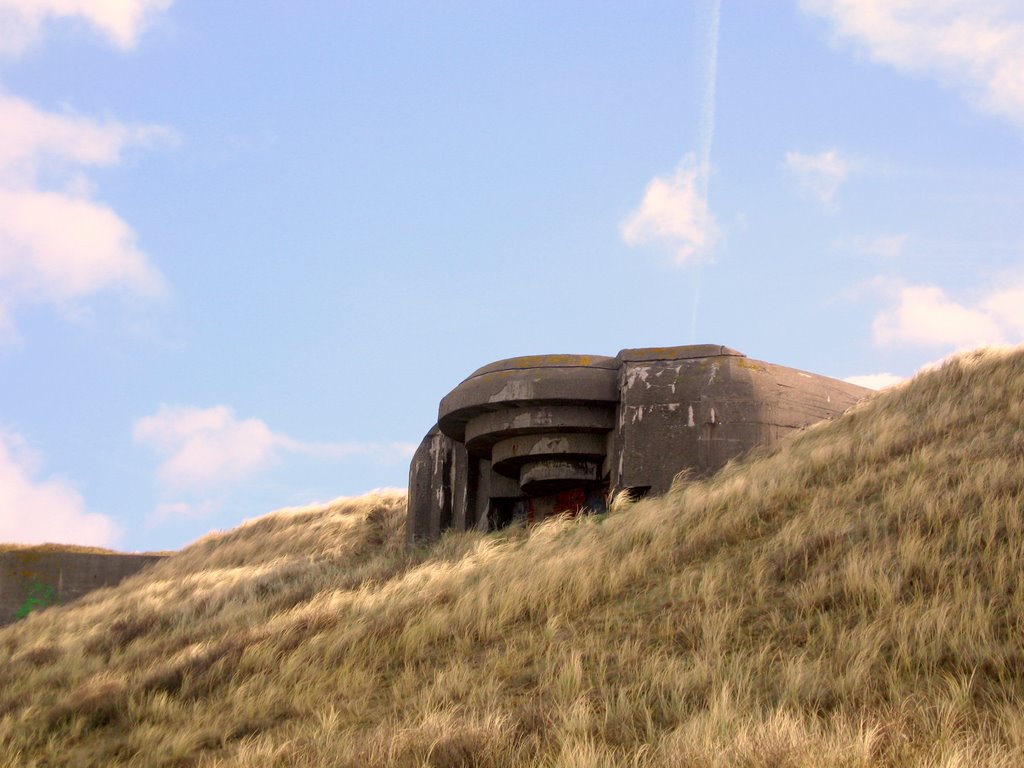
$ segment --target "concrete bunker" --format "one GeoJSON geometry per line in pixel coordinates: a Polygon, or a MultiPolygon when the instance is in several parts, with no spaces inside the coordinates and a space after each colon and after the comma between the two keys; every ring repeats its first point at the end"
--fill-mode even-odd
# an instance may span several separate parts
{"type": "Polygon", "coordinates": [[[53,605],[65,604],[101,587],[112,586],[150,565],[163,559],[162,554],[133,554],[81,551],[77,548],[52,545],[18,547],[0,552],[0,627],[25,617],[31,612],[53,605]]]}
{"type": "Polygon", "coordinates": [[[478,369],[441,400],[437,424],[425,435],[410,464],[408,534],[409,543],[434,540],[445,530],[494,530],[521,518],[531,523],[556,514],[605,509],[609,498],[628,488],[637,495],[665,493],[682,470],[706,477],[754,446],[775,444],[786,435],[821,420],[835,418],[871,391],[839,380],[747,358],[743,353],[717,344],[688,346],[621,350],[616,357],[585,355],[539,355],[502,360],[478,369]]]}

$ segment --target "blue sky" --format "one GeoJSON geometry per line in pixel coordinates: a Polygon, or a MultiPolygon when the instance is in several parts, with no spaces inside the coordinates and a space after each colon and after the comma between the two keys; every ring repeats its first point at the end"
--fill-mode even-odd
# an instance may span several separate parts
{"type": "Polygon", "coordinates": [[[638,346],[720,342],[760,359],[880,386],[960,349],[1024,340],[1024,11],[1016,0],[802,0],[798,2],[305,2],[300,4],[119,0],[0,0],[0,541],[97,544],[127,550],[166,549],[275,509],[405,484],[410,453],[434,421],[438,400],[473,369],[506,356],[555,352],[608,354],[638,346]]]}

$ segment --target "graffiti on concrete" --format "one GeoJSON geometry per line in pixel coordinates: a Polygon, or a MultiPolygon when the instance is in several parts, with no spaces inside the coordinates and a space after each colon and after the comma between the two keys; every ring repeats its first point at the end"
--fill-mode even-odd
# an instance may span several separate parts
{"type": "Polygon", "coordinates": [[[56,590],[51,585],[38,581],[33,581],[28,587],[28,594],[25,601],[15,614],[15,618],[22,619],[35,610],[41,609],[55,604],[59,602],[56,590]]]}

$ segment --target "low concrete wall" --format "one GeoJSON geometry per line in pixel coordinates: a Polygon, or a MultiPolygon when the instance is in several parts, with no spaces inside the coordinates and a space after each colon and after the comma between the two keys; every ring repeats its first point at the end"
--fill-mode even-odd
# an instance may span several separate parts
{"type": "Polygon", "coordinates": [[[145,567],[162,559],[164,555],[146,555],[43,550],[28,548],[0,552],[0,626],[22,619],[32,611],[52,605],[66,603],[100,587],[114,585],[145,567]]]}

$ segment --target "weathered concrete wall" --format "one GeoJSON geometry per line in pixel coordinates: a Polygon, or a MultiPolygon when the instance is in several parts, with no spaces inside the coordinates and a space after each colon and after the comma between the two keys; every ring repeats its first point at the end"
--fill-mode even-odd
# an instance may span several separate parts
{"type": "Polygon", "coordinates": [[[705,477],[754,446],[773,445],[784,436],[820,420],[834,418],[871,391],[841,381],[747,358],[743,353],[716,344],[622,350],[616,357],[556,355],[524,357],[496,362],[477,370],[441,401],[438,420],[416,452],[410,468],[408,541],[432,541],[446,529],[494,528],[520,517],[530,521],[583,507],[600,510],[619,489],[662,494],[683,469],[705,477]]]}
{"type": "Polygon", "coordinates": [[[106,554],[44,550],[30,548],[0,552],[0,626],[22,618],[32,611],[52,605],[66,603],[100,587],[114,585],[148,565],[162,559],[163,555],[106,554]]]}
{"type": "Polygon", "coordinates": [[[867,393],[865,389],[833,379],[751,359],[729,348],[701,346],[622,351],[618,357],[622,361],[617,426],[609,451],[610,486],[615,489],[642,488],[652,493],[665,493],[680,470],[691,469],[696,476],[709,476],[756,445],[774,445],[782,438],[813,423],[839,415],[867,393]]]}

